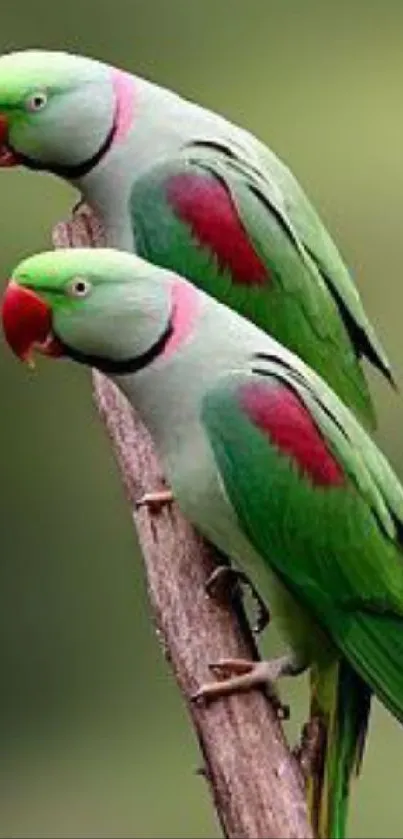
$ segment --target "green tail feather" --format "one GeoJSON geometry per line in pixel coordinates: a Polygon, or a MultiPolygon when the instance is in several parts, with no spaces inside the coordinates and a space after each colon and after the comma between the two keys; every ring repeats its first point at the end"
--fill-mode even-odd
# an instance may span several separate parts
{"type": "Polygon", "coordinates": [[[314,666],[311,671],[311,715],[319,724],[320,740],[314,766],[308,779],[308,801],[314,833],[317,839],[345,839],[351,780],[359,771],[363,754],[371,700],[371,690],[345,660],[337,660],[325,668],[314,666]]]}

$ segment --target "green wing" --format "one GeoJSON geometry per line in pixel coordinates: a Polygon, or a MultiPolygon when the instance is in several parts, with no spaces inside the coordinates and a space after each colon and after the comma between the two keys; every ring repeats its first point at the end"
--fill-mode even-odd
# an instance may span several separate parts
{"type": "Polygon", "coordinates": [[[327,631],[355,669],[399,719],[403,720],[403,554],[402,550],[403,490],[386,461],[349,412],[330,394],[316,393],[315,379],[309,380],[275,358],[260,357],[254,372],[227,374],[204,399],[202,416],[228,496],[249,539],[298,599],[327,631]]]}
{"type": "Polygon", "coordinates": [[[199,287],[251,320],[301,357],[327,381],[343,400],[368,424],[374,425],[374,417],[369,390],[358,359],[364,354],[390,378],[388,362],[366,317],[354,284],[326,233],[312,210],[296,212],[297,202],[286,202],[283,191],[267,171],[257,169],[230,149],[196,142],[174,158],[158,163],[134,183],[131,196],[131,210],[137,250],[144,257],[192,279],[199,287]],[[295,223],[290,210],[296,218],[305,217],[305,224],[295,223]]]}
{"type": "Polygon", "coordinates": [[[272,178],[278,187],[279,208],[283,218],[287,219],[302,247],[312,258],[336,301],[358,351],[365,356],[391,381],[391,371],[388,359],[364,310],[358,291],[351,275],[332,239],[315,210],[290,170],[271,152],[265,149],[262,158],[262,166],[272,173],[272,178]]]}

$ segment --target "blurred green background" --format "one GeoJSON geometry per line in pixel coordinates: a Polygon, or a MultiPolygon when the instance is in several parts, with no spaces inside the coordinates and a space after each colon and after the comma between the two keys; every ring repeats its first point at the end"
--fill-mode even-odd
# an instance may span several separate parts
{"type": "MultiPolygon", "coordinates": [[[[0,425],[1,454],[0,673],[0,837],[211,837],[219,835],[204,782],[195,773],[200,760],[181,700],[158,647],[150,619],[142,568],[117,472],[104,433],[92,407],[88,374],[72,366],[41,363],[40,375],[32,376],[14,361],[1,342],[0,359],[2,405],[0,425]]],[[[63,4],[49,0],[16,0],[1,5],[0,51],[35,46],[83,52],[130,69],[221,112],[258,134],[286,159],[321,212],[354,273],[369,312],[390,355],[399,381],[403,380],[402,314],[403,248],[403,2],[275,2],[271,0],[114,0],[111,4],[76,0],[63,4]]],[[[403,731],[376,703],[363,774],[353,801],[350,836],[403,836],[403,731]]],[[[23,255],[48,247],[51,223],[67,214],[74,196],[68,187],[47,176],[12,171],[1,175],[0,265],[3,278],[23,255]]],[[[374,375],[372,379],[380,417],[379,440],[403,478],[402,402],[374,375]]],[[[284,692],[293,702],[294,716],[290,731],[294,733],[305,712],[305,684],[301,681],[284,692]]],[[[269,636],[264,645],[266,653],[274,645],[269,636]]]]}

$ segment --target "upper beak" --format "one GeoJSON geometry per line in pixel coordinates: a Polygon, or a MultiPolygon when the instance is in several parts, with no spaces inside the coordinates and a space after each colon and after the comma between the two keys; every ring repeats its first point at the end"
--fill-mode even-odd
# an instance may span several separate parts
{"type": "Polygon", "coordinates": [[[17,152],[16,152],[10,147],[8,142],[9,138],[9,126],[7,117],[3,114],[0,113],[0,167],[3,168],[15,166],[20,163],[20,158],[17,152]]]}
{"type": "Polygon", "coordinates": [[[5,336],[8,343],[13,352],[22,360],[32,365],[32,354],[34,349],[38,349],[42,353],[47,355],[58,356],[63,354],[63,348],[52,332],[52,315],[51,310],[47,303],[38,296],[33,290],[18,284],[11,279],[3,296],[1,314],[5,336]]]}

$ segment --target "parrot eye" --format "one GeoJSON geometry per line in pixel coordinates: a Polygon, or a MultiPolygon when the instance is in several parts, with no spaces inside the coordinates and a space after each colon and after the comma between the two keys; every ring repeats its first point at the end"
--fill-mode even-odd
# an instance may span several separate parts
{"type": "Polygon", "coordinates": [[[26,109],[30,112],[37,112],[41,110],[46,106],[48,99],[47,93],[44,91],[36,91],[27,98],[25,104],[26,109]]]}
{"type": "Polygon", "coordinates": [[[86,278],[77,277],[73,280],[72,280],[67,289],[70,296],[76,298],[85,298],[91,292],[92,288],[91,284],[86,278]]]}

